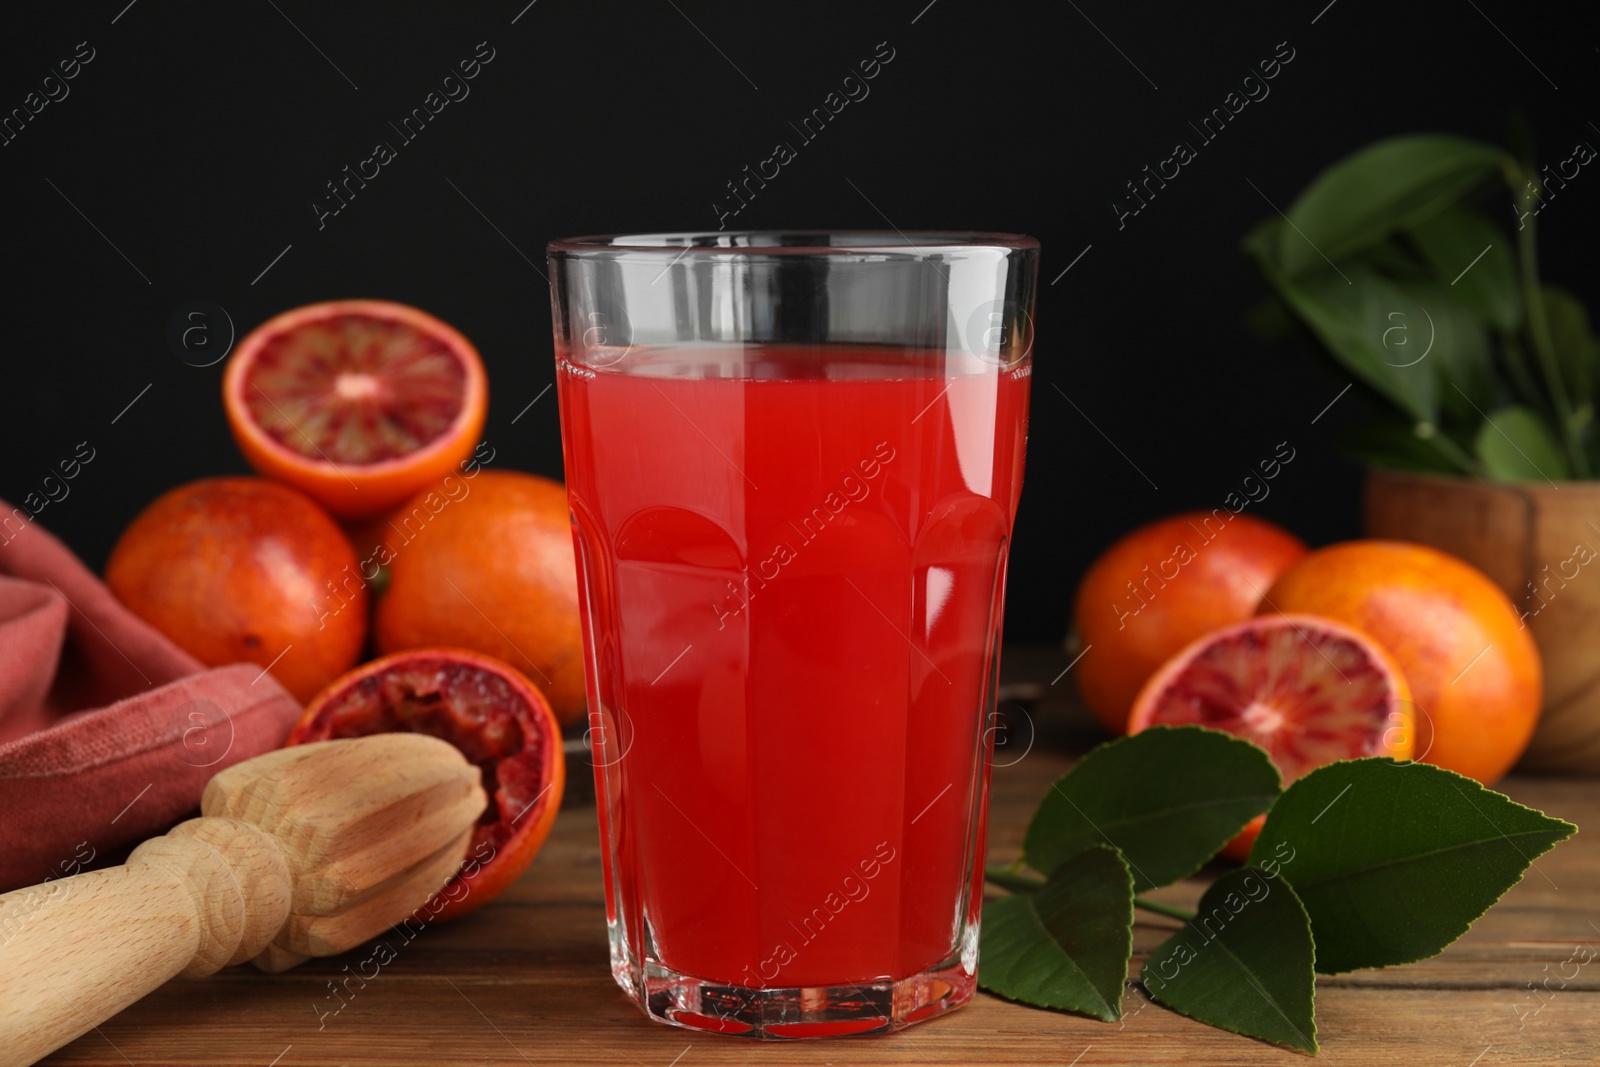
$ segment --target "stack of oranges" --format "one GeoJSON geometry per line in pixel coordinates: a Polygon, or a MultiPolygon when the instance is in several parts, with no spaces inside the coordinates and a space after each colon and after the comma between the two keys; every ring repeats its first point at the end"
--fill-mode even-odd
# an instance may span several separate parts
{"type": "Polygon", "coordinates": [[[489,386],[479,353],[465,336],[425,311],[385,301],[349,300],[305,306],[270,319],[246,337],[230,358],[223,380],[223,408],[242,453],[262,477],[215,477],[176,487],[150,504],[125,530],[107,561],[106,583],[125,605],[206,665],[256,662],[308,707],[290,744],[402,728],[446,737],[480,763],[496,794],[476,836],[469,908],[456,903],[465,882],[445,888],[453,915],[480,905],[518,874],[541,844],[559,805],[564,776],[559,728],[583,719],[585,704],[576,572],[565,491],[558,482],[492,467],[495,449],[481,440],[489,386]],[[352,672],[372,652],[383,657],[352,672]]]}
{"type": "MultiPolygon", "coordinates": [[[[1336,759],[1378,755],[1425,761],[1489,784],[1504,776],[1524,751],[1537,724],[1542,697],[1542,669],[1537,649],[1509,599],[1486,575],[1453,556],[1419,544],[1374,540],[1351,541],[1311,551],[1289,532],[1255,517],[1212,512],[1175,515],[1139,528],[1116,542],[1091,565],[1077,592],[1069,653],[1082,656],[1074,669],[1084,702],[1112,733],[1134,732],[1156,724],[1199,724],[1242,735],[1267,749],[1287,781],[1336,759]]],[[[1246,834],[1228,852],[1241,858],[1253,836],[1246,834]]]]}

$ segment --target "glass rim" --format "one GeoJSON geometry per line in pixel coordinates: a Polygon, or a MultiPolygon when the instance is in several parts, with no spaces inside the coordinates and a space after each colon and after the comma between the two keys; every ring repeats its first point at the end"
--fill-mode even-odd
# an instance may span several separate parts
{"type": "Polygon", "coordinates": [[[989,231],[937,230],[890,230],[777,229],[605,234],[555,239],[546,246],[548,257],[579,257],[621,252],[651,255],[716,255],[738,258],[802,256],[905,255],[924,258],[961,255],[983,250],[1002,253],[1039,251],[1038,239],[1024,234],[989,231]]]}

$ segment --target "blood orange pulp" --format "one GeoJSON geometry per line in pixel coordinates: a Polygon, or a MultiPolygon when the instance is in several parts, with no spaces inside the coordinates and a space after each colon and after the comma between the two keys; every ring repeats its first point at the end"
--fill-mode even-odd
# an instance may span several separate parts
{"type": "Polygon", "coordinates": [[[344,300],[305,306],[276,316],[248,334],[231,358],[223,380],[225,408],[235,437],[247,460],[261,473],[296,486],[342,519],[369,518],[391,508],[453,470],[475,446],[487,412],[487,381],[480,357],[471,342],[448,324],[414,307],[379,300],[344,300]]]}
{"type": "Polygon", "coordinates": [[[1320,548],[1284,571],[1264,597],[1260,611],[1307,612],[1348,623],[1380,641],[1404,671],[1418,708],[1416,758],[1491,784],[1506,774],[1525,749],[1539,720],[1544,675],[1537,646],[1506,595],[1483,572],[1448,554],[1420,544],[1363,539],[1320,548]]]}
{"type": "MultiPolygon", "coordinates": [[[[1267,751],[1287,783],[1316,768],[1341,759],[1378,755],[1407,760],[1413,752],[1412,705],[1406,679],[1388,653],[1369,637],[1345,625],[1318,616],[1283,614],[1259,617],[1212,633],[1189,644],[1151,677],[1137,696],[1129,722],[1130,734],[1153,725],[1198,725],[1222,730],[1250,740],[1267,751]]],[[[1259,817],[1226,847],[1225,853],[1243,861],[1264,820],[1259,817]]]]}
{"type": "Polygon", "coordinates": [[[546,701],[522,674],[501,661],[461,649],[429,647],[382,657],[338,678],[314,698],[289,736],[288,745],[390,732],[421,732],[453,743],[481,771],[483,787],[491,799],[476,828],[462,869],[425,907],[431,919],[444,920],[467,914],[493,899],[524,871],[545,841],[560,805],[565,780],[564,759],[558,726],[546,701]]]}

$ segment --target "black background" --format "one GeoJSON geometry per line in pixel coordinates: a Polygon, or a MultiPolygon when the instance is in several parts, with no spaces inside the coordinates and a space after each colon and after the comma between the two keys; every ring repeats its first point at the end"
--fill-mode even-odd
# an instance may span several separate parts
{"type": "MultiPolygon", "coordinates": [[[[700,0],[439,4],[99,0],[10,13],[0,44],[0,111],[10,111],[84,40],[96,56],[0,155],[6,197],[2,497],[18,501],[87,439],[97,456],[40,519],[98,568],[120,529],[159,491],[197,476],[246,470],[227,431],[219,395],[220,367],[187,366],[166,342],[168,316],[191,298],[219,304],[240,335],[273,313],[304,303],[352,295],[418,304],[458,326],[479,345],[493,381],[487,434],[502,466],[561,476],[554,390],[510,423],[554,378],[542,246],[570,233],[717,228],[712,202],[883,41],[895,59],[731,224],[743,227],[980,228],[1034,233],[1045,246],[1027,479],[1013,557],[1007,636],[1054,640],[1066,629],[1075,579],[1092,555],[1133,523],[1188,507],[1213,507],[1282,440],[1297,452],[1256,511],[1319,543],[1358,533],[1359,472],[1333,446],[1364,401],[1357,389],[1312,423],[1349,380],[1296,344],[1266,345],[1246,332],[1242,314],[1265,290],[1237,250],[1241,234],[1333,160],[1382,135],[1435,129],[1500,140],[1510,108],[1525,113],[1545,161],[1597,139],[1593,8],[1486,0],[1415,4],[1353,0],[1196,4],[1081,0],[1076,6],[945,0],[863,4],[715,4],[700,0]],[[1146,164],[1153,165],[1282,41],[1295,59],[1146,209],[1119,230],[1111,203],[1146,164]],[[311,206],[345,164],[353,165],[482,41],[495,51],[463,101],[452,103],[322,230],[311,206]]],[[[1594,302],[1593,248],[1600,177],[1583,172],[1541,217],[1545,275],[1594,302]]]]}

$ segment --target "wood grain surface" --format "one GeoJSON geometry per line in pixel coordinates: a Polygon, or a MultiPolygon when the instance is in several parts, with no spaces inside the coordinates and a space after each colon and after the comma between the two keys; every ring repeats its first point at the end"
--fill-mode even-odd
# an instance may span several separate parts
{"type": "MultiPolygon", "coordinates": [[[[1600,957],[1581,967],[1566,961],[1600,952],[1600,781],[1517,776],[1501,785],[1513,798],[1591,828],[1550,853],[1467,935],[1436,958],[1407,966],[1320,979],[1316,990],[1321,1055],[1313,1059],[1207,1027],[1145,1002],[1137,986],[1127,988],[1124,1020],[1112,1024],[1027,1008],[982,994],[959,1012],[891,1035],[776,1044],[696,1033],[651,1022],[615,987],[608,970],[595,811],[582,803],[562,812],[548,845],[522,880],[497,902],[455,924],[422,930],[411,940],[392,932],[354,951],[277,976],[235,967],[207,980],[177,980],[45,1061],[54,1064],[247,1064],[262,1067],[400,1064],[639,1064],[648,1067],[696,1067],[703,1064],[1188,1064],[1450,1065],[1458,1067],[1600,1063],[1600,957]]],[[[1050,685],[1069,661],[1054,648],[1008,649],[1007,680],[1035,683],[1043,698],[1023,711],[1013,704],[995,778],[990,834],[991,859],[1014,857],[1028,816],[1050,781],[1098,738],[1087,715],[1073,704],[1070,676],[1050,685]]],[[[1179,924],[1139,913],[1135,965],[1179,924]]],[[[1211,871],[1153,896],[1192,905],[1211,871]]],[[[589,769],[574,761],[574,779],[589,769]]]]}

